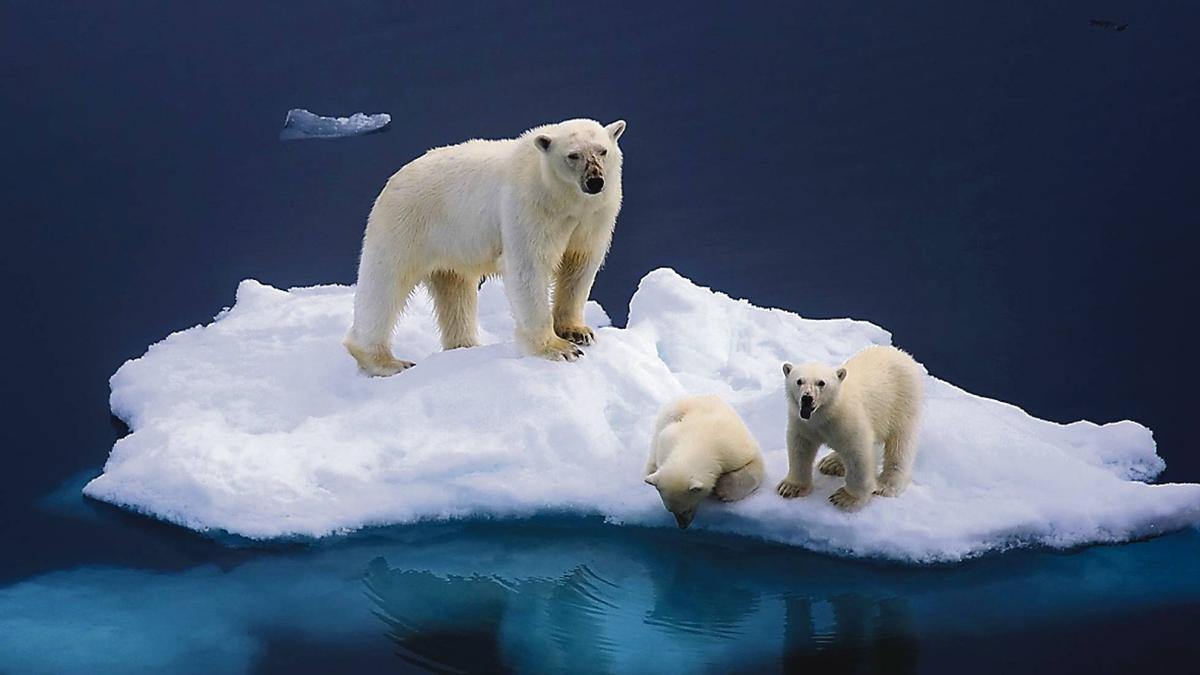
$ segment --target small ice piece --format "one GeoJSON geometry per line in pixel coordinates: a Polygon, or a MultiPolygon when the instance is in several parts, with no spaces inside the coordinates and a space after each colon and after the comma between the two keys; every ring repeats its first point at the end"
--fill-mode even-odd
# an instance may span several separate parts
{"type": "Polygon", "coordinates": [[[298,140],[320,138],[337,138],[355,136],[382,131],[390,122],[391,118],[388,113],[367,114],[360,112],[347,117],[332,117],[317,115],[305,109],[290,109],[285,119],[284,127],[280,133],[280,140],[298,140]]]}

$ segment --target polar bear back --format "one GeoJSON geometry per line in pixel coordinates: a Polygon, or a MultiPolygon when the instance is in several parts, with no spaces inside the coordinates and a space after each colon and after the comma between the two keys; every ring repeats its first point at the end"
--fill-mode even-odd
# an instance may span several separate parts
{"type": "Polygon", "coordinates": [[[661,467],[669,464],[690,466],[694,463],[716,460],[722,472],[732,471],[743,467],[761,455],[758,445],[740,417],[725,401],[714,394],[681,399],[667,406],[659,416],[653,452],[656,464],[661,467]]]}
{"type": "Polygon", "coordinates": [[[917,418],[921,406],[923,370],[906,352],[890,346],[873,346],[865,349],[850,358],[844,365],[846,376],[838,396],[839,405],[847,403],[860,405],[876,437],[881,439],[890,437],[910,424],[917,418]]]}
{"type": "Polygon", "coordinates": [[[406,248],[420,249],[424,255],[460,261],[482,262],[496,258],[501,253],[500,220],[503,209],[495,208],[504,202],[518,173],[524,168],[513,159],[521,152],[516,140],[473,140],[455,145],[435,148],[407,164],[391,176],[376,201],[367,233],[368,237],[398,238],[406,248]]]}

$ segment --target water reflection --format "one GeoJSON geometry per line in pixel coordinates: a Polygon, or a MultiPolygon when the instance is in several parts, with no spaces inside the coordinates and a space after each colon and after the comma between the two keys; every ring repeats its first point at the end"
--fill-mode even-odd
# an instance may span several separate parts
{"type": "MultiPolygon", "coordinates": [[[[391,529],[330,544],[242,552],[230,565],[205,565],[169,572],[122,567],[80,568],[41,576],[0,588],[0,672],[42,673],[219,672],[294,672],[321,668],[314,655],[331,655],[345,672],[433,671],[438,672],[792,672],[836,665],[840,672],[929,672],[961,661],[944,646],[962,644],[995,658],[972,658],[976,672],[1000,672],[1014,634],[1021,633],[1023,662],[1038,657],[1029,641],[1106,617],[1126,617],[1167,604],[1200,606],[1200,535],[1194,531],[1145,542],[1066,553],[1018,552],[948,567],[914,568],[831,558],[783,547],[687,532],[612,527],[590,522],[536,520],[517,523],[443,524],[391,529]]],[[[1123,632],[1131,649],[1148,640],[1162,643],[1161,621],[1123,632]]],[[[1042,648],[1060,653],[1055,643],[1042,648]]]]}
{"type": "Polygon", "coordinates": [[[787,672],[810,671],[815,668],[836,668],[839,672],[858,673],[872,673],[883,672],[900,674],[917,672],[917,636],[906,601],[900,597],[884,598],[855,594],[843,594],[828,599],[815,601],[809,597],[790,597],[785,600],[786,614],[782,655],[782,669],[787,672]],[[832,619],[826,626],[818,625],[814,617],[827,607],[832,619]]]}
{"type": "MultiPolygon", "coordinates": [[[[921,662],[921,642],[935,635],[990,635],[1089,614],[1101,606],[1116,607],[1145,601],[1146,586],[1169,587],[1194,600],[1200,597],[1200,582],[1169,574],[1133,582],[1128,551],[1154,543],[1070,553],[1022,552],[952,567],[912,568],[834,559],[769,545],[662,531],[571,528],[548,533],[527,529],[465,526],[460,537],[401,548],[370,562],[364,580],[368,595],[403,660],[438,672],[531,671],[641,672],[652,662],[654,672],[789,672],[836,665],[840,672],[916,673],[921,662]]],[[[1185,547],[1200,552],[1199,538],[1189,533],[1185,547]]]]}

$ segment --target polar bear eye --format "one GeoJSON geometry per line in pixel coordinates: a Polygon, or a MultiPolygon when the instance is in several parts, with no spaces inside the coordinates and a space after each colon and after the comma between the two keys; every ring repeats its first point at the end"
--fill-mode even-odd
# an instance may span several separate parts
{"type": "Polygon", "coordinates": [[[820,380],[816,383],[818,387],[824,387],[826,383],[825,382],[824,380],[820,380]]]}
{"type": "Polygon", "coordinates": [[[803,385],[804,384],[804,380],[802,378],[797,380],[797,384],[799,385],[803,385]]]}
{"type": "Polygon", "coordinates": [[[601,148],[598,152],[597,154],[602,157],[607,155],[607,149],[601,148]]]}
{"type": "Polygon", "coordinates": [[[567,155],[568,159],[573,160],[577,160],[580,158],[580,154],[576,152],[572,152],[567,155]]]}

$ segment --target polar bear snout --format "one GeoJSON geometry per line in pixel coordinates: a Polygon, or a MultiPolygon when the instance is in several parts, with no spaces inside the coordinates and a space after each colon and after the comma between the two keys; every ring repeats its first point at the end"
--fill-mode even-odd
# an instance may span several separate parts
{"type": "Polygon", "coordinates": [[[687,529],[695,517],[697,509],[693,508],[689,510],[681,512],[677,512],[673,514],[676,520],[679,529],[687,529]]]}
{"type": "Polygon", "coordinates": [[[801,396],[800,401],[800,407],[799,414],[802,419],[810,419],[816,407],[814,399],[812,395],[806,393],[801,396]]]}
{"type": "Polygon", "coordinates": [[[604,177],[597,175],[586,177],[584,182],[583,191],[589,194],[597,194],[601,192],[604,186],[604,177]]]}

